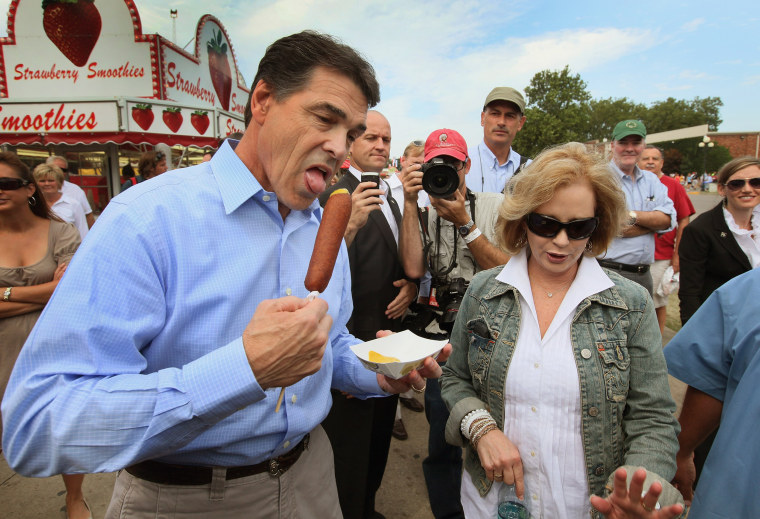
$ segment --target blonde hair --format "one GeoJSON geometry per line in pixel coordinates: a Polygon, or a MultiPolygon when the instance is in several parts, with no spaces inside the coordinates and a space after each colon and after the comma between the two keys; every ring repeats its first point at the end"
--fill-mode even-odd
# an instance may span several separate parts
{"type": "Polygon", "coordinates": [[[403,156],[407,157],[419,155],[424,153],[424,144],[418,144],[419,141],[413,141],[404,149],[403,156]]]}
{"type": "Polygon", "coordinates": [[[599,224],[591,236],[587,255],[596,256],[602,254],[621,230],[626,219],[626,200],[619,181],[615,176],[608,163],[601,155],[588,151],[583,144],[572,142],[549,148],[540,153],[532,163],[511,179],[507,186],[504,200],[500,208],[496,231],[499,244],[508,254],[517,254],[527,242],[524,218],[540,206],[550,201],[558,189],[576,182],[587,182],[595,195],[595,214],[599,219],[599,224]]]}
{"type": "Polygon", "coordinates": [[[46,178],[51,177],[55,179],[58,184],[59,188],[62,187],[63,183],[65,179],[64,175],[62,171],[58,166],[47,164],[40,164],[33,169],[33,175],[36,181],[39,181],[46,178]]]}

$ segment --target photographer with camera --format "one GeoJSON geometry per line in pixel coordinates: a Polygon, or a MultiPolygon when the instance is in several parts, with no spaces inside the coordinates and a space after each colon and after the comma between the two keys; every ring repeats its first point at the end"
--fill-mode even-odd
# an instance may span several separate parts
{"type": "MultiPolygon", "coordinates": [[[[432,277],[430,304],[419,313],[413,330],[430,338],[442,339],[448,337],[461,301],[469,282],[477,272],[506,263],[510,257],[495,245],[495,225],[504,195],[493,193],[472,192],[465,186],[465,177],[470,167],[466,142],[457,131],[442,128],[430,134],[425,143],[424,164],[409,166],[404,177],[404,209],[399,244],[401,261],[408,278],[421,278],[428,269],[432,277]],[[431,207],[417,209],[418,193],[423,189],[429,194],[431,207]]],[[[449,413],[440,396],[440,385],[431,382],[425,394],[425,412],[430,425],[428,456],[422,463],[432,511],[436,518],[464,517],[459,497],[462,466],[462,449],[446,444],[444,430],[449,413]]]]}

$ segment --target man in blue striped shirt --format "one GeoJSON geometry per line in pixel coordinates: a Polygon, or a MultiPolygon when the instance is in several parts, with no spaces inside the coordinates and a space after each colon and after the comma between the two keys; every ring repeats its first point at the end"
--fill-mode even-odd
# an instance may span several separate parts
{"type": "Polygon", "coordinates": [[[345,330],[352,310],[349,263],[342,245],[329,285],[319,298],[307,302],[304,280],[322,212],[316,199],[344,159],[350,143],[364,131],[367,109],[379,102],[379,88],[371,66],[352,49],[327,36],[308,31],[280,39],[270,46],[262,59],[246,109],[246,131],[240,141],[226,141],[210,162],[171,172],[137,185],[113,199],[71,264],[20,355],[3,401],[4,453],[12,469],[29,476],[121,470],[106,517],[204,516],[209,517],[340,517],[329,441],[319,425],[331,408],[330,387],[364,398],[425,387],[424,376],[437,377],[441,368],[430,358],[423,369],[397,382],[364,370],[348,347],[358,341],[345,330]],[[283,408],[274,412],[280,387],[286,387],[283,408]]]}

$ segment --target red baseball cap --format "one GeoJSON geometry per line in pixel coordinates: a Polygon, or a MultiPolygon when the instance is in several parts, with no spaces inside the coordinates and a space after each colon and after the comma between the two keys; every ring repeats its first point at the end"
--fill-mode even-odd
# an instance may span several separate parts
{"type": "Polygon", "coordinates": [[[424,157],[425,162],[435,157],[443,155],[449,156],[457,159],[463,161],[467,160],[467,145],[465,140],[457,131],[449,129],[440,129],[431,133],[425,142],[424,157]]]}

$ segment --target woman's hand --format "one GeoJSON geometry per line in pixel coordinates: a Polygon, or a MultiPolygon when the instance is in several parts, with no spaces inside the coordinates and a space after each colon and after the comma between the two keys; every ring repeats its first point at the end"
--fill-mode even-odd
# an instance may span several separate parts
{"type": "Polygon", "coordinates": [[[626,488],[627,473],[622,467],[615,472],[613,490],[606,499],[596,496],[591,496],[590,501],[592,506],[606,517],[613,519],[633,518],[646,519],[668,519],[678,517],[683,511],[683,506],[679,504],[667,506],[659,510],[654,510],[663,487],[658,481],[652,484],[646,494],[642,498],[643,486],[646,476],[646,470],[638,469],[633,475],[630,486],[630,490],[626,488]]]}
{"type": "Polygon", "coordinates": [[[63,263],[59,265],[58,266],[54,272],[53,279],[53,281],[60,281],[67,268],[67,263],[63,263]]]}
{"type": "Polygon", "coordinates": [[[488,479],[497,482],[503,482],[509,485],[515,485],[515,490],[518,498],[524,499],[524,488],[523,469],[519,451],[515,445],[508,439],[502,431],[497,429],[487,433],[477,442],[477,451],[481,464],[485,471],[488,479]]]}

